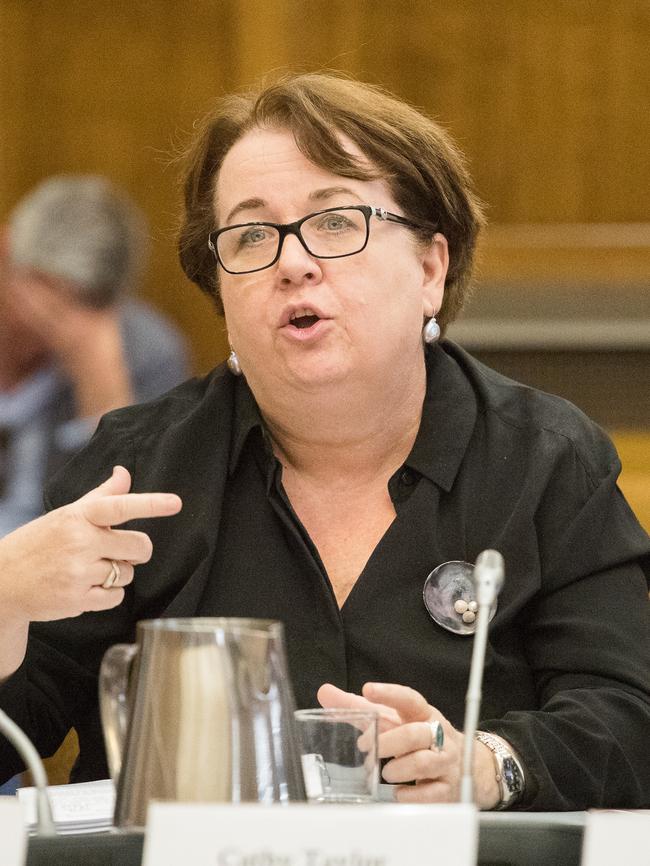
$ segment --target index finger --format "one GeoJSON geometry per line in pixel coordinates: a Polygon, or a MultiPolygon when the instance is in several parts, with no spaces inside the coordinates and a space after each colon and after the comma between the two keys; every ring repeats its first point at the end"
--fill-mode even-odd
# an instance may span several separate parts
{"type": "Polygon", "coordinates": [[[97,526],[106,527],[119,524],[137,518],[150,518],[168,516],[178,513],[182,507],[182,501],[177,495],[166,493],[129,493],[118,495],[106,496],[85,501],[82,505],[82,513],[87,520],[97,526]]]}

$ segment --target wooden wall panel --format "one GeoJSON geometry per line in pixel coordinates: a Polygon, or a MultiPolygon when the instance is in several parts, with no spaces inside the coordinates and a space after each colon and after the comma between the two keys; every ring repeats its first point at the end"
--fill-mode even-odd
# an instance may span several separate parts
{"type": "Polygon", "coordinates": [[[650,4],[645,0],[550,0],[541,5],[517,0],[436,0],[211,0],[98,4],[89,0],[0,0],[0,116],[0,220],[27,189],[47,174],[65,171],[105,171],[139,200],[152,226],[152,260],[144,289],[146,295],[178,321],[194,342],[197,369],[208,369],[225,351],[223,324],[210,313],[209,304],[182,278],[172,243],[179,206],[173,167],[166,166],[166,157],[185,137],[216,95],[247,84],[270,70],[337,68],[386,86],[431,112],[444,122],[466,151],[481,194],[494,222],[650,222],[648,141],[650,137],[650,4]]]}

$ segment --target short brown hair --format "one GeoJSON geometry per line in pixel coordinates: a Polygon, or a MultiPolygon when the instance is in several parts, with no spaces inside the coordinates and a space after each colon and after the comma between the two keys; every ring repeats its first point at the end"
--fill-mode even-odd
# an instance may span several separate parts
{"type": "Polygon", "coordinates": [[[219,294],[217,265],[207,245],[208,233],[216,228],[213,198],[217,175],[228,150],[253,127],[281,128],[293,132],[298,148],[311,162],[338,175],[364,180],[379,177],[387,181],[395,200],[406,216],[417,222],[435,223],[449,243],[450,261],[443,305],[437,319],[443,329],[456,317],[468,295],[477,236],[484,222],[481,202],[474,194],[463,156],[444,129],[416,109],[379,88],[333,74],[308,73],[284,76],[270,85],[222,99],[203,122],[197,136],[185,157],[184,187],[185,211],[179,238],[180,262],[187,276],[215,300],[218,309],[223,312],[219,294]],[[339,135],[349,138],[371,163],[370,168],[345,150],[339,135]]]}

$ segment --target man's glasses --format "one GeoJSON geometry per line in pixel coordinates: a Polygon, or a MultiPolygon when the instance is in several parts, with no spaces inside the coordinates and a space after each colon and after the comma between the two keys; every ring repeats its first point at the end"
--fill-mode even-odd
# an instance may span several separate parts
{"type": "Polygon", "coordinates": [[[400,224],[414,229],[436,231],[436,226],[419,224],[381,208],[367,205],[359,205],[327,209],[310,214],[292,223],[282,224],[267,222],[254,222],[225,227],[209,234],[208,246],[223,269],[232,274],[243,274],[262,270],[271,266],[279,259],[285,238],[290,234],[295,235],[309,255],[319,259],[338,258],[354,255],[362,251],[368,243],[371,217],[400,224]]]}

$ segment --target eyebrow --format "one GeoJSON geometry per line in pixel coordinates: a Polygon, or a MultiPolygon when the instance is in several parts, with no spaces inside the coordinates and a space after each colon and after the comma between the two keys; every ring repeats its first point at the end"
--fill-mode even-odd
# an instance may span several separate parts
{"type": "Polygon", "coordinates": [[[353,190],[347,187],[341,186],[335,186],[317,190],[309,194],[308,199],[315,201],[323,201],[337,195],[350,195],[360,201],[361,200],[357,193],[353,190]]]}
{"type": "MultiPolygon", "coordinates": [[[[362,200],[355,191],[347,187],[341,186],[334,186],[316,190],[310,193],[308,197],[309,200],[319,202],[326,201],[337,195],[351,195],[359,201],[362,200]]],[[[261,198],[253,197],[239,202],[228,214],[226,218],[225,224],[230,223],[241,211],[260,209],[267,206],[267,202],[261,198]]]]}
{"type": "Polygon", "coordinates": [[[230,223],[235,216],[242,211],[261,208],[265,206],[266,202],[260,198],[249,198],[238,203],[228,214],[225,223],[230,223]]]}

